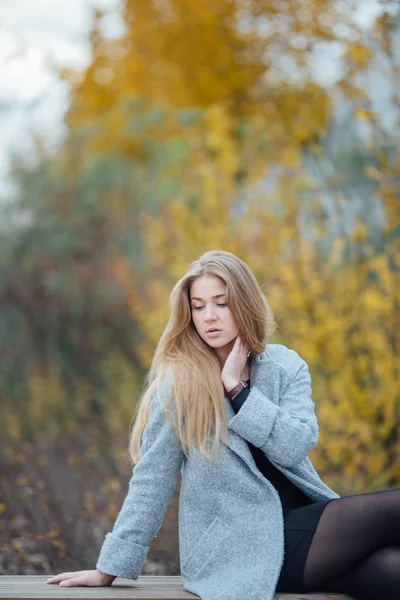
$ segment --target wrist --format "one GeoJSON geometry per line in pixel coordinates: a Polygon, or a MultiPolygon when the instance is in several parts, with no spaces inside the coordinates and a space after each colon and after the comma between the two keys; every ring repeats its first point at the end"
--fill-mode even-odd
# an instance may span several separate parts
{"type": "Polygon", "coordinates": [[[236,386],[239,383],[240,379],[239,377],[235,378],[236,377],[228,377],[223,380],[223,384],[225,391],[227,391],[232,388],[236,386]]]}
{"type": "Polygon", "coordinates": [[[111,583],[118,577],[104,573],[98,570],[102,577],[105,583],[111,583]]]}
{"type": "Polygon", "coordinates": [[[229,389],[225,394],[229,401],[231,401],[244,389],[248,388],[248,385],[246,381],[240,380],[234,387],[229,389]]]}

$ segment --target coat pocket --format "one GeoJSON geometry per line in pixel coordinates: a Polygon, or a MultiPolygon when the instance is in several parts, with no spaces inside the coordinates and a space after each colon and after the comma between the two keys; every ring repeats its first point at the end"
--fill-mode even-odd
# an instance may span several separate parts
{"type": "Polygon", "coordinates": [[[205,565],[208,562],[213,559],[218,547],[228,535],[228,525],[217,515],[197,541],[188,555],[183,561],[181,565],[181,572],[190,577],[195,577],[205,565]]]}

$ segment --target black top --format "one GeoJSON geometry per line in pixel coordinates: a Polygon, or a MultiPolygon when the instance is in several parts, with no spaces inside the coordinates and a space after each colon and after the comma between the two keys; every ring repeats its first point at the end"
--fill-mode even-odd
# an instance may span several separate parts
{"type": "MultiPolygon", "coordinates": [[[[311,504],[312,500],[307,496],[298,488],[278,469],[272,464],[262,450],[247,442],[255,462],[258,468],[265,477],[273,484],[279,495],[284,509],[287,508],[294,508],[311,504]]],[[[239,411],[241,407],[245,402],[250,392],[250,388],[245,388],[231,401],[230,401],[235,414],[239,411]]],[[[247,381],[250,387],[250,380],[247,381]]]]}

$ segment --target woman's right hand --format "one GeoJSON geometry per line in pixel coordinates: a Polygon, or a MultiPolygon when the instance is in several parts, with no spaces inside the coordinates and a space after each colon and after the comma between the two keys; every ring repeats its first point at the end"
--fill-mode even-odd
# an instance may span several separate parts
{"type": "Polygon", "coordinates": [[[59,585],[71,587],[76,586],[91,586],[95,587],[102,586],[109,586],[116,578],[116,576],[105,574],[96,569],[94,570],[88,570],[72,572],[64,572],[48,579],[45,583],[48,584],[52,584],[59,583],[59,585]]]}
{"type": "Polygon", "coordinates": [[[221,379],[225,389],[226,390],[239,382],[243,375],[248,357],[249,349],[245,343],[242,340],[240,335],[238,335],[235,340],[233,347],[226,359],[221,374],[221,379]]]}

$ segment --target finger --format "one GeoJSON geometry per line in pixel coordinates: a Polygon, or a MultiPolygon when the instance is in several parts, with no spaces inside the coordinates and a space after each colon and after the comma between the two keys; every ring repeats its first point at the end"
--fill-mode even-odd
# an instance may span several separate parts
{"type": "Polygon", "coordinates": [[[51,577],[47,580],[46,579],[46,583],[57,583],[63,579],[61,578],[69,574],[66,573],[62,573],[55,576],[51,577]]]}
{"type": "Polygon", "coordinates": [[[65,587],[72,587],[76,586],[85,585],[85,581],[83,577],[79,576],[77,577],[72,578],[65,580],[64,580],[58,585],[65,587]]]}
{"type": "Polygon", "coordinates": [[[66,579],[72,578],[75,577],[79,577],[79,575],[74,573],[75,572],[64,572],[62,573],[57,575],[47,580],[46,583],[58,583],[66,579]]]}
{"type": "Polygon", "coordinates": [[[248,352],[249,348],[247,343],[240,337],[240,346],[243,351],[248,352]]]}
{"type": "Polygon", "coordinates": [[[234,344],[231,351],[238,352],[240,348],[240,341],[238,337],[235,338],[234,344]]]}
{"type": "Polygon", "coordinates": [[[243,351],[247,352],[248,350],[248,346],[242,338],[240,338],[240,346],[243,351]]]}

